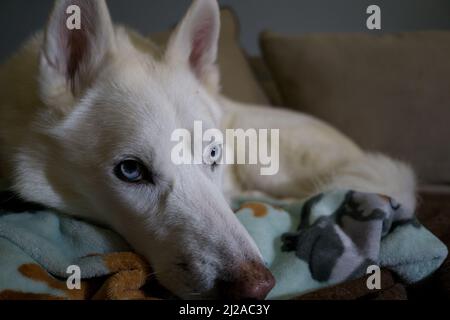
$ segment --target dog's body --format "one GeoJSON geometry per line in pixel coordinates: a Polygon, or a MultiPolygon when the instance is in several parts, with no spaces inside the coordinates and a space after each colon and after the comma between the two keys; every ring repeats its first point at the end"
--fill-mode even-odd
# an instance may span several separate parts
{"type": "Polygon", "coordinates": [[[0,69],[0,145],[1,173],[24,199],[40,203],[58,210],[109,225],[124,236],[127,241],[150,261],[159,280],[172,291],[183,298],[214,297],[221,296],[263,298],[273,285],[273,280],[262,264],[258,250],[229,208],[223,193],[230,196],[240,192],[257,190],[274,196],[301,197],[334,188],[345,188],[387,194],[412,210],[415,205],[415,178],[408,167],[383,156],[364,153],[347,138],[326,124],[309,116],[280,109],[245,105],[225,99],[218,92],[218,75],[215,65],[219,25],[217,4],[211,0],[197,0],[173,35],[164,53],[142,38],[121,28],[113,28],[103,1],[73,1],[88,13],[83,16],[95,28],[78,37],[60,27],[66,1],[61,1],[55,8],[45,35],[35,37],[16,55],[0,69]],[[280,128],[280,171],[274,176],[260,176],[258,165],[224,165],[224,174],[204,166],[175,166],[170,159],[170,135],[175,128],[191,128],[194,120],[202,120],[206,127],[239,128],[280,128]],[[146,170],[138,180],[132,180],[137,164],[146,170]],[[190,273],[190,283],[182,282],[184,273],[190,273]]]}

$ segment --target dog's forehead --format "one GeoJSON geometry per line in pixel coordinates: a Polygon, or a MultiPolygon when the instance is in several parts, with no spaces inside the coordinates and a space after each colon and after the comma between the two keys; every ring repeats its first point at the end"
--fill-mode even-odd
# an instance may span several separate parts
{"type": "Polygon", "coordinates": [[[179,128],[190,128],[196,120],[202,121],[206,127],[213,127],[216,120],[212,111],[216,107],[214,101],[191,72],[182,68],[174,68],[159,61],[148,59],[137,59],[115,67],[107,77],[109,88],[105,89],[105,94],[109,95],[114,92],[115,103],[125,115],[129,113],[132,120],[139,122],[151,120],[164,123],[166,127],[172,130],[179,128]]]}

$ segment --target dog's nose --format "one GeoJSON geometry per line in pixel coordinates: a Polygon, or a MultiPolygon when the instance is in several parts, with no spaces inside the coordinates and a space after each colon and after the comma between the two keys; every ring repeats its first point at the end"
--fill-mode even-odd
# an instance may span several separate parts
{"type": "Polygon", "coordinates": [[[240,265],[237,270],[233,280],[225,281],[220,281],[217,286],[220,295],[225,299],[240,300],[263,300],[275,285],[275,280],[271,272],[264,266],[260,263],[254,262],[247,262],[240,265]]]}

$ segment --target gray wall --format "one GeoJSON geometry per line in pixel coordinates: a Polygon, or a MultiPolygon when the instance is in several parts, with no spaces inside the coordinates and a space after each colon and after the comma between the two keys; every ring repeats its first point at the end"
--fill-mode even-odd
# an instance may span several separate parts
{"type": "MultiPolygon", "coordinates": [[[[326,32],[337,31],[365,31],[365,10],[369,4],[378,4],[382,10],[382,27],[384,32],[397,31],[407,31],[429,29],[450,29],[450,0],[220,0],[221,5],[227,5],[233,7],[241,20],[241,42],[250,54],[258,54],[258,35],[261,30],[267,29],[284,33],[326,32]]],[[[52,0],[0,0],[0,61],[17,48],[24,39],[34,31],[42,28],[45,23],[53,2],[52,0]]],[[[175,24],[188,7],[190,0],[109,0],[108,3],[114,20],[131,26],[146,34],[151,32],[163,30],[175,24]]]]}

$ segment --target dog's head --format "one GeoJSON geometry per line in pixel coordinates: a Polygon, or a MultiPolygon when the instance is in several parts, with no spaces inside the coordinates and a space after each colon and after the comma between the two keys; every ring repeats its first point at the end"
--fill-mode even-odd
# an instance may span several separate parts
{"type": "Polygon", "coordinates": [[[184,128],[192,130],[195,120],[201,120],[205,129],[219,127],[220,109],[215,97],[218,93],[218,71],[215,64],[220,21],[218,6],[215,0],[196,0],[171,37],[164,53],[141,51],[124,29],[113,27],[105,2],[101,0],[73,0],[57,2],[47,28],[40,60],[40,95],[48,108],[39,123],[48,123],[44,136],[21,156],[27,164],[18,170],[19,185],[30,197],[49,204],[70,213],[97,220],[114,228],[139,252],[149,260],[159,281],[181,298],[225,297],[236,298],[264,298],[273,285],[273,277],[263,265],[259,251],[228,205],[221,191],[221,166],[214,161],[221,145],[212,145],[202,154],[206,159],[205,164],[177,165],[171,161],[172,147],[171,136],[175,129],[184,128]],[[78,11],[69,5],[77,5],[80,9],[81,29],[69,29],[68,19],[78,11]]]}

